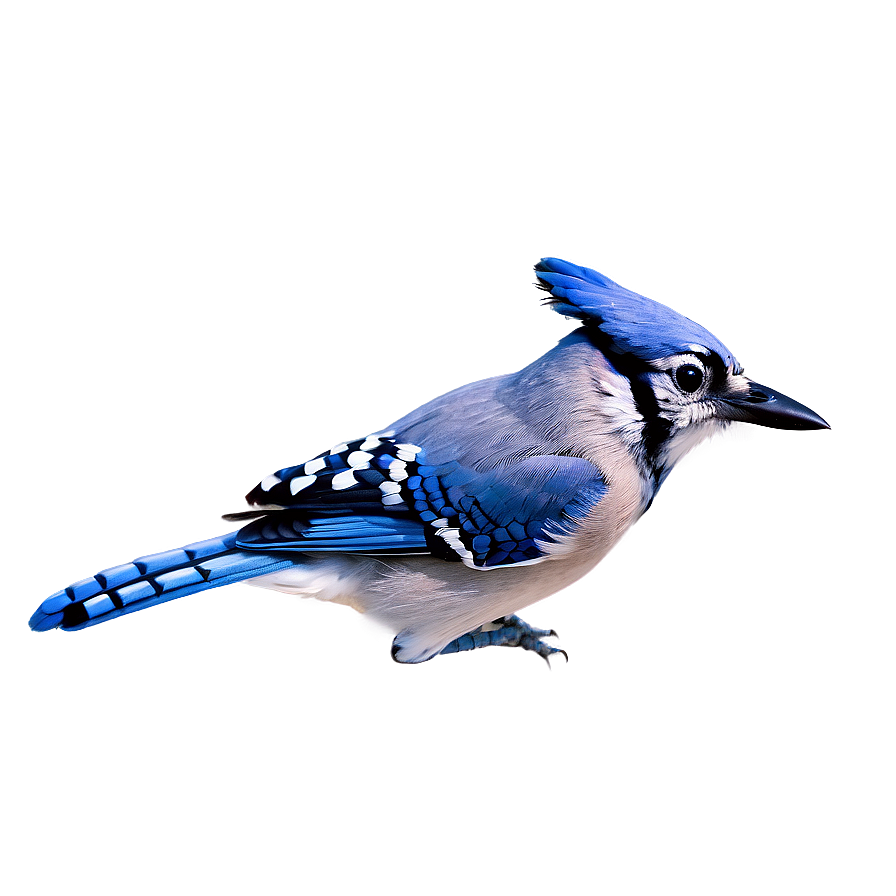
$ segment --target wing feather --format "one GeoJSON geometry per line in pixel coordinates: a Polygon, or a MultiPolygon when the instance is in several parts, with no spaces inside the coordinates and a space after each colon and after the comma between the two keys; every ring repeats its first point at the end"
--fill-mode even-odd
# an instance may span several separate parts
{"type": "Polygon", "coordinates": [[[548,557],[544,547],[553,540],[553,535],[574,525],[606,492],[606,483],[599,469],[585,458],[538,454],[481,473],[455,461],[429,465],[424,447],[400,441],[391,434],[381,433],[340,445],[302,465],[285,468],[267,477],[246,496],[251,505],[278,508],[249,523],[239,532],[237,544],[244,549],[312,552],[329,551],[365,553],[427,553],[479,569],[538,562],[548,557]]]}

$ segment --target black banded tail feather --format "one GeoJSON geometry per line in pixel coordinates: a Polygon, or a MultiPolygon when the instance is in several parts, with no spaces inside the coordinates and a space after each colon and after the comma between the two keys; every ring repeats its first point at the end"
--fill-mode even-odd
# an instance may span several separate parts
{"type": "Polygon", "coordinates": [[[45,631],[54,628],[73,631],[197,592],[277,571],[302,562],[301,557],[244,551],[236,546],[237,532],[167,551],[139,558],[131,562],[107,569],[89,578],[73,584],[44,600],[29,622],[32,630],[45,631]]]}

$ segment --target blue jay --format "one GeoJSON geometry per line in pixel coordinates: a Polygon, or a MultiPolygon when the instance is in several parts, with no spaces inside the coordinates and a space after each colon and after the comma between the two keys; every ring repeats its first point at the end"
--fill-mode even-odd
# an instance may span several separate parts
{"type": "Polygon", "coordinates": [[[648,507],[677,460],[710,434],[735,420],[794,430],[829,428],[823,419],[803,405],[746,377],[730,350],[703,327],[667,307],[624,288],[596,271],[547,257],[534,267],[548,306],[582,325],[521,371],[472,383],[435,399],[378,432],[340,444],[306,462],[266,476],[246,497],[251,509],[224,517],[246,523],[237,531],[106,569],[47,598],[29,621],[34,630],[76,630],[199,591],[239,581],[351,606],[387,624],[395,633],[391,656],[400,663],[420,663],[435,656],[492,645],[520,646],[547,659],[563,650],[546,642],[555,632],[532,628],[515,615],[521,609],[571,584],[595,566],[648,507]]]}

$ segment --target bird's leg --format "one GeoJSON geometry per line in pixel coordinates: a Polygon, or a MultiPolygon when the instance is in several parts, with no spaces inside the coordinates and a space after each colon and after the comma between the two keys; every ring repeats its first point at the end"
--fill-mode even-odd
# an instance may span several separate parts
{"type": "Polygon", "coordinates": [[[441,655],[471,650],[488,646],[503,646],[518,647],[535,652],[550,664],[550,656],[560,653],[568,662],[568,656],[565,650],[545,644],[543,638],[556,637],[556,631],[533,628],[514,614],[494,620],[490,626],[482,626],[452,641],[441,650],[441,655]]]}

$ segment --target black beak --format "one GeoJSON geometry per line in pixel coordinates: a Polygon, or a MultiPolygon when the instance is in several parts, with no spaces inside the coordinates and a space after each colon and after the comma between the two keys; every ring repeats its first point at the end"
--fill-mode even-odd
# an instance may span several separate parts
{"type": "Polygon", "coordinates": [[[726,396],[722,399],[729,408],[728,417],[733,420],[747,422],[775,428],[794,430],[831,429],[829,424],[812,410],[787,396],[760,384],[750,381],[748,393],[726,396]]]}

